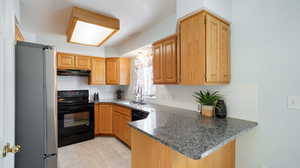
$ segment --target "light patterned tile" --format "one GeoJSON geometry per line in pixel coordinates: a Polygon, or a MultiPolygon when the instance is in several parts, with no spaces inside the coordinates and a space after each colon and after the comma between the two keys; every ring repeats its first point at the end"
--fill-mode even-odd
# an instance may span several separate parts
{"type": "Polygon", "coordinates": [[[127,147],[116,139],[112,137],[97,137],[95,139],[76,144],[63,147],[58,149],[58,162],[59,168],[131,168],[131,160],[130,151],[128,147],[127,147]]]}

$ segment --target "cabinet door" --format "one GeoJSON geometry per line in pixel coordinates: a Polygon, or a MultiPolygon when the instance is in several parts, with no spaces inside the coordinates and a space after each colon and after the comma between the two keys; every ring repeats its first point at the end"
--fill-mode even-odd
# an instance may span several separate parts
{"type": "Polygon", "coordinates": [[[105,85],[106,81],[106,66],[105,59],[103,58],[92,58],[92,65],[91,74],[89,78],[89,84],[92,85],[105,85]]]}
{"type": "Polygon", "coordinates": [[[86,56],[76,56],[75,59],[75,67],[76,69],[85,70],[90,70],[91,68],[91,61],[90,57],[86,56]]]}
{"type": "Polygon", "coordinates": [[[203,85],[205,80],[205,23],[205,15],[201,13],[192,16],[180,22],[180,53],[181,69],[180,67],[181,73],[181,78],[180,80],[182,85],[203,85]]]}
{"type": "Polygon", "coordinates": [[[176,41],[177,40],[176,36],[172,36],[174,37],[170,38],[163,42],[163,68],[164,66],[163,73],[163,83],[169,84],[167,83],[177,83],[177,66],[176,41]]]}
{"type": "Polygon", "coordinates": [[[220,24],[221,22],[217,19],[209,15],[207,15],[206,20],[207,20],[206,29],[206,77],[206,82],[209,83],[217,83],[221,80],[219,78],[220,66],[220,40],[220,24]]]}
{"type": "Polygon", "coordinates": [[[229,83],[230,81],[231,76],[230,59],[230,26],[223,23],[221,23],[220,26],[220,66],[220,82],[225,83],[229,83]]]}
{"type": "Polygon", "coordinates": [[[130,128],[128,124],[131,120],[131,118],[127,116],[123,115],[121,115],[122,123],[121,121],[122,125],[121,127],[122,133],[122,137],[121,137],[124,142],[128,145],[130,146],[131,144],[131,139],[130,128]]]}
{"type": "Polygon", "coordinates": [[[94,122],[94,131],[95,135],[101,134],[100,133],[100,111],[99,106],[101,105],[97,104],[94,106],[94,119],[95,117],[94,122]]]}
{"type": "Polygon", "coordinates": [[[99,114],[100,120],[99,118],[100,126],[99,130],[101,134],[111,134],[113,133],[112,126],[113,128],[112,123],[112,105],[110,104],[100,104],[99,108],[99,112],[100,116],[99,114]]]}
{"type": "MultiPolygon", "coordinates": [[[[165,145],[162,144],[158,141],[134,129],[131,129],[132,135],[132,146],[131,150],[132,162],[132,168],[175,168],[180,160],[176,160],[172,166],[171,159],[171,149],[165,145]]],[[[179,168],[187,168],[186,164],[179,168]]],[[[196,168],[202,168],[204,167],[200,166],[196,168]]]]}
{"type": "Polygon", "coordinates": [[[120,74],[119,80],[119,84],[122,85],[128,85],[130,84],[130,80],[131,64],[131,59],[129,58],[120,58],[120,70],[119,74],[120,74]]]}
{"type": "Polygon", "coordinates": [[[119,84],[120,78],[120,69],[119,58],[107,58],[106,61],[106,83],[108,84],[115,85],[119,84]]]}
{"type": "Polygon", "coordinates": [[[120,122],[121,122],[120,115],[118,112],[113,111],[113,117],[112,115],[113,121],[113,133],[116,137],[120,138],[121,137],[121,133],[120,126],[121,125],[120,122]]]}
{"type": "Polygon", "coordinates": [[[153,80],[155,84],[158,84],[163,83],[163,52],[163,47],[162,43],[158,43],[153,46],[153,80]]]}
{"type": "Polygon", "coordinates": [[[71,69],[75,68],[75,56],[70,54],[62,53],[57,53],[57,67],[60,69],[71,69]]]}

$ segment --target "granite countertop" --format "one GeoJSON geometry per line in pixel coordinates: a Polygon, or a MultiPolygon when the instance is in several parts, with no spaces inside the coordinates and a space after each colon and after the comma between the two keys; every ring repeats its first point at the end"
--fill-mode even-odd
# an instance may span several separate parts
{"type": "Polygon", "coordinates": [[[206,118],[201,116],[199,112],[156,104],[138,105],[130,103],[130,101],[106,100],[100,100],[94,103],[112,103],[128,107],[134,109],[144,111],[149,113],[148,117],[145,119],[129,123],[130,126],[157,140],[184,155],[195,160],[198,160],[210,154],[232,140],[236,139],[241,134],[257,126],[257,123],[249,121],[232,118],[221,119],[215,118],[206,118]]]}

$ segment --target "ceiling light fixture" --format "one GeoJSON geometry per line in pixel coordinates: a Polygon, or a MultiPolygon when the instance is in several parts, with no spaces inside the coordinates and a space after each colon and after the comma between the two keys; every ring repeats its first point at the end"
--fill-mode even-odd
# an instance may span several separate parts
{"type": "Polygon", "coordinates": [[[118,19],[106,16],[96,13],[83,9],[77,7],[73,7],[72,12],[72,14],[70,22],[67,33],[67,41],[70,43],[85,45],[92,46],[100,46],[106,41],[114,34],[120,29],[120,24],[118,19]]]}

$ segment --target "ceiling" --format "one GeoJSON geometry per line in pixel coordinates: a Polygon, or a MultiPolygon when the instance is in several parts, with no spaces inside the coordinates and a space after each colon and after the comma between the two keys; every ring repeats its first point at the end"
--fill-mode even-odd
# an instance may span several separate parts
{"type": "Polygon", "coordinates": [[[76,6],[90,10],[120,19],[121,26],[120,27],[120,31],[105,43],[105,46],[112,46],[120,44],[132,37],[163,18],[176,12],[176,0],[41,0],[21,0],[21,6],[22,10],[21,23],[23,27],[26,31],[38,34],[41,33],[46,33],[65,34],[69,20],[72,6],[76,6]]]}

